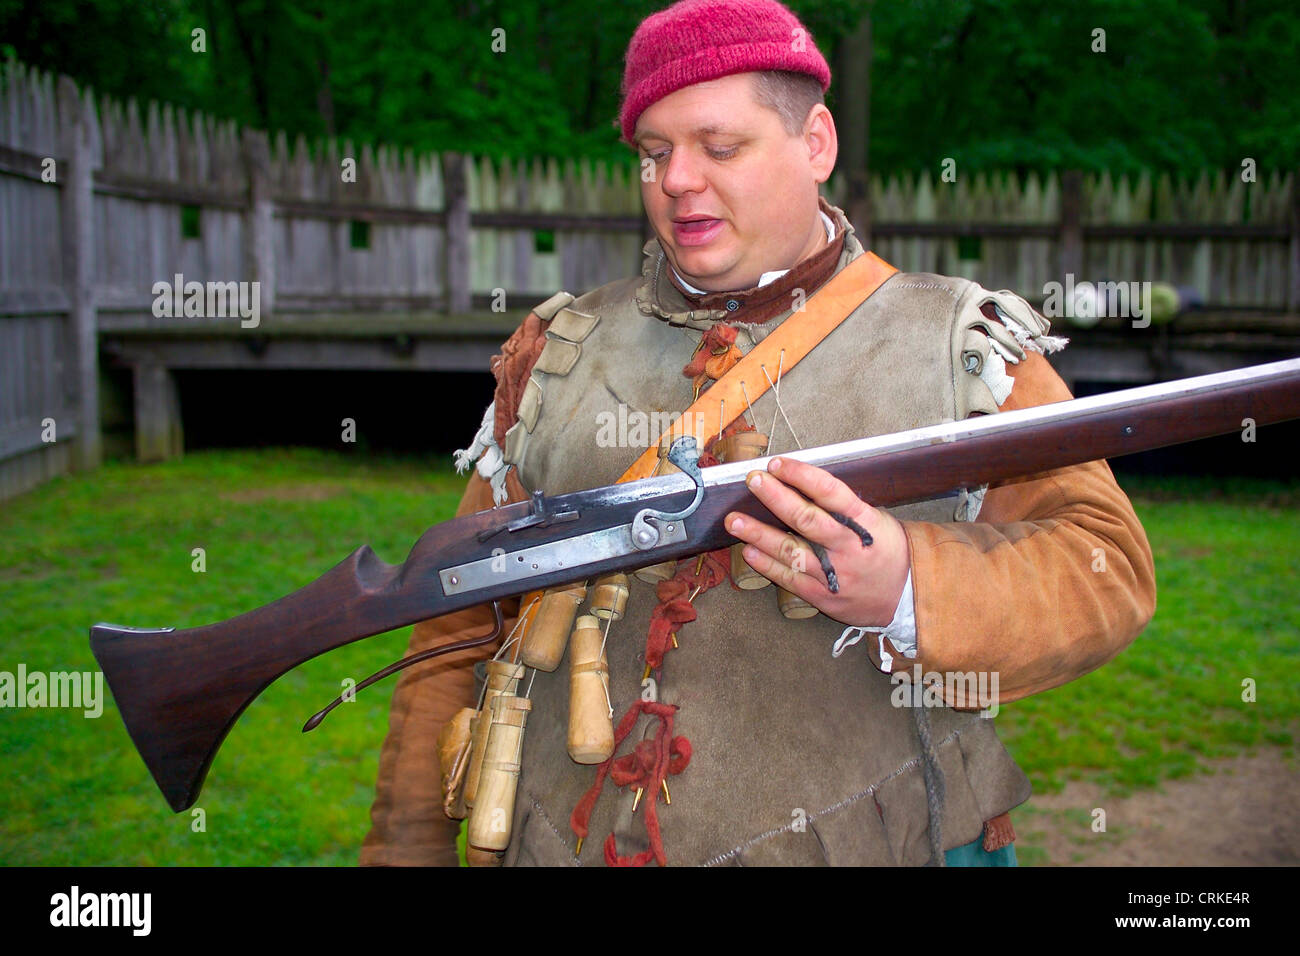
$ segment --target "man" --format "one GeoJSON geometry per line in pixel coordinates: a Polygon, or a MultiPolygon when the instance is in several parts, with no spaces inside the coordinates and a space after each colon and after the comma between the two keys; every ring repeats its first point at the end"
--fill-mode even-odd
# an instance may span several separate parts
{"type": "MultiPolygon", "coordinates": [[[[751,567],[822,613],[789,620],[778,610],[773,589],[697,588],[674,650],[659,659],[646,639],[674,599],[634,579],[626,611],[607,636],[610,706],[631,730],[622,758],[646,741],[673,760],[622,793],[565,753],[569,669],[532,676],[531,706],[507,863],[841,864],[1014,863],[1009,810],[1027,799],[1030,786],[977,709],[1057,686],[1110,660],[1140,632],[1154,611],[1154,572],[1144,532],[1104,461],[1028,477],[950,499],[878,511],[820,469],[779,457],[749,481],[753,494],[798,535],[733,513],[726,521],[751,567]],[[993,696],[923,708],[923,695],[899,694],[898,674],[913,672],[991,677],[993,696]],[[836,594],[809,542],[820,545],[839,579],[836,594]],[[588,829],[597,845],[579,853],[576,836],[588,829]],[[637,715],[646,697],[668,707],[637,715]]],[[[730,362],[805,312],[805,300],[864,253],[843,213],[817,198],[837,159],[836,125],[820,98],[831,78],[824,59],[794,14],[771,0],[686,0],[644,20],[628,47],[621,116],[623,135],[643,157],[643,201],[656,238],[647,244],[643,273],[577,298],[561,293],[536,308],[494,361],[498,392],[471,451],[477,462],[459,513],[525,498],[533,488],[556,494],[615,482],[642,451],[597,440],[607,416],[686,408],[730,362]]],[[[765,429],[773,453],[1070,398],[1041,353],[1064,345],[1020,298],[946,276],[895,274],[793,368],[763,369],[771,384],[729,429],[765,429]]],[[[476,704],[469,652],[409,670],[396,690],[363,864],[454,863],[455,824],[441,815],[435,737],[457,709],[476,704]]],[[[416,627],[412,652],[486,625],[489,616],[480,608],[416,627]]],[[[702,580],[719,562],[681,562],[678,580],[702,580]]]]}

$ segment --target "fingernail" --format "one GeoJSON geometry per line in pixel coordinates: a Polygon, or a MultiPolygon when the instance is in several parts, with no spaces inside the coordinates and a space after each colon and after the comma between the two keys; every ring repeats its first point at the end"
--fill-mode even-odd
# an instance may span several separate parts
{"type": "Polygon", "coordinates": [[[782,465],[783,460],[779,458],[773,458],[769,464],[768,469],[771,472],[775,473],[779,471],[782,465]]]}
{"type": "Polygon", "coordinates": [[[735,533],[743,529],[744,525],[743,518],[737,517],[732,520],[730,527],[730,532],[735,533]]]}
{"type": "Polygon", "coordinates": [[[749,487],[756,489],[761,486],[761,473],[755,472],[748,480],[749,487]]]}

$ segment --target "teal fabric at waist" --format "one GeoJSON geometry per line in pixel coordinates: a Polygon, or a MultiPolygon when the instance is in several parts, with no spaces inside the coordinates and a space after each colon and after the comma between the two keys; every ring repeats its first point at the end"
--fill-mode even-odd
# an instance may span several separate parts
{"type": "Polygon", "coordinates": [[[970,843],[945,851],[946,866],[1017,866],[1014,842],[1003,847],[990,853],[983,850],[983,833],[970,843]]]}

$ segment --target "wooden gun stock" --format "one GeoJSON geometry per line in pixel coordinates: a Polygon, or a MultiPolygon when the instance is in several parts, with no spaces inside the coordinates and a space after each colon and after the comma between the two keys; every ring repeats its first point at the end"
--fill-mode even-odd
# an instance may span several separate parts
{"type": "Polygon", "coordinates": [[[279,676],[326,650],[387,630],[392,609],[381,595],[398,570],[380,561],[369,547],[362,547],[316,581],[269,605],[228,620],[192,629],[134,629],[99,623],[91,628],[91,645],[131,737],[173,811],[184,811],[194,803],[212,760],[233,723],[258,694],[279,676]]]}
{"type": "MultiPolygon", "coordinates": [[[[277,677],[313,657],[353,641],[488,601],[712,550],[735,542],[721,523],[731,510],[776,522],[745,488],[746,474],[766,467],[768,458],[704,469],[698,479],[678,474],[519,503],[447,521],[426,531],[402,565],[387,565],[364,546],[310,585],[264,607],[223,622],[180,631],[136,629],[100,624],[91,628],[91,645],[133,741],[173,811],[191,807],[220,744],[242,711],[277,677]],[[632,528],[648,513],[660,535],[654,544],[632,545],[632,528]]],[[[1030,474],[1240,430],[1247,418],[1259,425],[1300,417],[1300,358],[1276,363],[784,454],[826,468],[875,506],[892,506],[1030,474]]]]}

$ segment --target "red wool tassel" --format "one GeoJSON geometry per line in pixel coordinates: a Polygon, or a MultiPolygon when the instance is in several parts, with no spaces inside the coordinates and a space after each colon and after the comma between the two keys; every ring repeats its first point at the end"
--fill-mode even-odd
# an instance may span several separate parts
{"type": "Polygon", "coordinates": [[[615,752],[630,733],[640,715],[645,713],[660,719],[660,726],[653,740],[642,740],[630,755],[609,758],[598,767],[596,781],[580,800],[571,815],[570,827],[580,839],[588,835],[590,818],[607,776],[613,775],[616,783],[644,787],[646,794],[646,829],[652,848],[632,857],[619,857],[612,832],[607,839],[604,848],[606,863],[611,866],[642,866],[654,859],[661,866],[666,865],[657,811],[657,797],[666,775],[682,772],[689,762],[692,750],[686,737],[672,737],[673,718],[678,706],[638,699],[621,719],[615,733],[615,752]]]}
{"type": "MultiPolygon", "coordinates": [[[[606,778],[610,771],[615,758],[611,757],[598,766],[596,780],[579,801],[571,815],[570,825],[575,835],[584,840],[589,832],[589,820],[606,778]]],[[[615,753],[632,728],[641,712],[641,705],[648,702],[638,700],[621,719],[615,731],[615,753]]]]}

